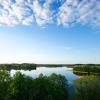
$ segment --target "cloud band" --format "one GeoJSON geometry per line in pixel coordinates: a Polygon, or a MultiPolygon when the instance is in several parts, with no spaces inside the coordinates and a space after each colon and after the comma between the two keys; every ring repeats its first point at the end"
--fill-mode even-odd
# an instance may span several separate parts
{"type": "Polygon", "coordinates": [[[68,26],[74,25],[78,23],[83,24],[83,25],[86,24],[94,26],[100,26],[100,1],[98,0],[0,0],[0,25],[15,25],[20,24],[25,25],[29,25],[33,23],[37,23],[37,25],[42,26],[47,25],[45,24],[56,23],[57,25],[61,25],[68,26]]]}

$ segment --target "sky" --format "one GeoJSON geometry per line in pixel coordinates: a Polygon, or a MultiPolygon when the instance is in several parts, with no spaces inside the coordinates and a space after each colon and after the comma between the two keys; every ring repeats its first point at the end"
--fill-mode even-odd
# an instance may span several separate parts
{"type": "Polygon", "coordinates": [[[86,64],[90,63],[94,64],[100,64],[100,0],[0,0],[0,63],[27,63],[48,64],[74,64],[79,63],[86,64]]]}

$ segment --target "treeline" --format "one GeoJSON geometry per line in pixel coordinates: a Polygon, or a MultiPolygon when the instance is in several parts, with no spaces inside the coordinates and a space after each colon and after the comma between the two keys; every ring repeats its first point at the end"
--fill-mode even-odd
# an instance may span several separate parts
{"type": "Polygon", "coordinates": [[[64,65],[60,64],[37,64],[38,67],[45,67],[43,66],[48,67],[62,67],[64,65]]]}
{"type": "Polygon", "coordinates": [[[29,70],[36,69],[36,64],[30,64],[25,63],[21,64],[0,64],[0,71],[2,69],[9,70],[13,69],[17,70],[21,70],[21,69],[25,70],[29,70]]]}
{"type": "Polygon", "coordinates": [[[100,64],[66,64],[65,66],[73,68],[76,67],[87,66],[91,66],[89,67],[94,66],[94,67],[99,66],[100,68],[100,64]]]}
{"type": "Polygon", "coordinates": [[[63,67],[64,66],[74,68],[72,67],[81,66],[100,66],[100,64],[37,64],[37,66],[42,67],[42,66],[45,67],[43,66],[48,67],[63,67]]]}
{"type": "Polygon", "coordinates": [[[80,66],[76,66],[73,68],[73,72],[77,74],[81,74],[81,73],[90,75],[91,74],[96,74],[100,75],[100,66],[91,66],[87,65],[84,65],[80,66]]]}
{"type": "Polygon", "coordinates": [[[53,74],[52,75],[48,77],[41,74],[38,78],[34,79],[25,75],[24,75],[19,72],[17,72],[12,78],[10,75],[8,71],[1,70],[0,73],[0,100],[68,100],[68,87],[66,78],[64,76],[53,74]]]}

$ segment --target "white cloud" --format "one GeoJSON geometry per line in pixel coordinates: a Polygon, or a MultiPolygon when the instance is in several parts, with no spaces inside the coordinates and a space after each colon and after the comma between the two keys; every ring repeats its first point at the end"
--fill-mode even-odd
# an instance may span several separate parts
{"type": "Polygon", "coordinates": [[[33,10],[34,14],[37,24],[41,26],[47,23],[50,23],[52,19],[51,14],[52,16],[52,11],[50,11],[50,4],[52,3],[51,0],[46,0],[46,1],[41,7],[41,5],[38,0],[35,0],[33,3],[33,10]]]}
{"type": "Polygon", "coordinates": [[[27,25],[33,24],[32,23],[34,19],[33,20],[33,16],[33,15],[26,18],[24,19],[26,20],[23,20],[22,24],[27,25]]]}
{"type": "Polygon", "coordinates": [[[66,25],[68,26],[74,23],[74,24],[78,23],[85,24],[95,25],[100,26],[100,16],[99,18],[100,14],[100,1],[98,0],[88,0],[90,1],[86,0],[82,0],[80,3],[80,0],[66,0],[66,2],[59,8],[59,12],[57,18],[58,25],[59,24],[66,25]]]}
{"type": "Polygon", "coordinates": [[[56,23],[60,25],[69,26],[79,23],[83,25],[88,24],[86,25],[95,26],[100,26],[100,0],[0,0],[0,25],[13,25],[20,24],[29,25],[35,22],[40,26],[44,26],[45,24],[56,23]],[[59,8],[56,8],[57,7],[59,8]],[[54,9],[55,8],[57,9],[54,9]]]}

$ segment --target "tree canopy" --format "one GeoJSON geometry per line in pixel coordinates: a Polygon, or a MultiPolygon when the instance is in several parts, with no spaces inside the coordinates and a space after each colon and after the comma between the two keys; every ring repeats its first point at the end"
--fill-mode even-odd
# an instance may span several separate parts
{"type": "Polygon", "coordinates": [[[21,72],[17,72],[12,78],[9,73],[9,72],[1,70],[0,71],[0,100],[68,100],[68,88],[67,81],[64,76],[54,74],[48,77],[46,76],[40,75],[38,78],[34,79],[30,77],[20,73],[21,72]]]}

